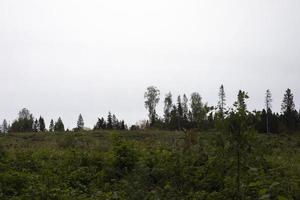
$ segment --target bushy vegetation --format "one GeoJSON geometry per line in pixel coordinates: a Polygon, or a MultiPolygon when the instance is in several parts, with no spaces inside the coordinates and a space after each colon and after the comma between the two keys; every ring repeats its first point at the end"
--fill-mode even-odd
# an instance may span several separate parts
{"type": "Polygon", "coordinates": [[[51,134],[41,133],[25,133],[11,134],[1,137],[0,154],[0,199],[138,199],[183,199],[224,200],[237,198],[250,200],[255,199],[300,199],[300,137],[296,135],[267,135],[257,134],[250,131],[244,134],[240,150],[241,155],[239,177],[239,193],[237,193],[237,185],[236,150],[233,144],[235,140],[230,134],[214,132],[179,132],[157,131],[99,131],[69,134],[55,133],[51,134]]]}

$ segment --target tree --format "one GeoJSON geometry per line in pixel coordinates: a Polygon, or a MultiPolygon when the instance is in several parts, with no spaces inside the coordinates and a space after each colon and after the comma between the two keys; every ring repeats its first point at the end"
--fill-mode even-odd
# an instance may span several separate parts
{"type": "Polygon", "coordinates": [[[18,119],[13,122],[11,126],[10,131],[15,132],[31,132],[33,129],[34,118],[32,114],[30,113],[28,109],[24,108],[18,113],[18,119]]]}
{"type": "Polygon", "coordinates": [[[78,118],[77,125],[77,129],[78,131],[82,131],[84,128],[84,121],[82,115],[80,114],[78,118]]]}
{"type": "Polygon", "coordinates": [[[191,113],[192,121],[197,128],[203,128],[203,123],[207,116],[207,114],[209,111],[209,107],[205,104],[203,104],[202,99],[202,98],[199,93],[195,92],[191,94],[191,113]]]}
{"type": "Polygon", "coordinates": [[[120,123],[120,130],[126,130],[126,126],[124,121],[123,119],[120,123]]]}
{"type": "Polygon", "coordinates": [[[112,115],[110,111],[108,114],[107,121],[107,129],[113,129],[112,115]]]}
{"type": "Polygon", "coordinates": [[[272,116],[271,106],[272,108],[271,102],[272,104],[272,96],[270,91],[269,88],[266,92],[265,102],[266,110],[267,114],[266,112],[266,121],[267,133],[271,132],[270,131],[269,124],[270,117],[270,113],[272,116]]]}
{"type": "Polygon", "coordinates": [[[45,132],[46,129],[45,124],[44,118],[41,116],[40,115],[39,122],[39,129],[41,132],[45,132]]]}
{"type": "Polygon", "coordinates": [[[188,122],[189,124],[188,119],[189,112],[188,99],[187,97],[184,93],[183,98],[182,104],[183,120],[183,126],[184,128],[188,128],[188,122]]]}
{"type": "Polygon", "coordinates": [[[49,127],[49,132],[54,132],[54,121],[55,120],[51,119],[49,127]]]}
{"type": "Polygon", "coordinates": [[[29,110],[27,108],[23,108],[20,112],[19,110],[18,116],[19,114],[19,119],[28,119],[28,120],[32,118],[32,115],[31,115],[29,110]]]}
{"type": "Polygon", "coordinates": [[[288,130],[288,131],[292,131],[296,129],[296,116],[294,100],[293,99],[294,97],[290,89],[288,88],[285,93],[281,107],[281,110],[283,114],[283,119],[284,123],[286,126],[288,130]]]}
{"type": "Polygon", "coordinates": [[[61,118],[59,117],[57,121],[54,126],[54,131],[57,132],[64,132],[65,130],[63,122],[61,118]]]}
{"type": "Polygon", "coordinates": [[[94,125],[94,130],[101,129],[106,129],[106,123],[103,117],[102,118],[98,118],[98,120],[95,126],[94,125]]]}
{"type": "Polygon", "coordinates": [[[4,133],[8,133],[8,124],[6,120],[7,119],[4,119],[2,125],[2,132],[4,133]]]}
{"type": "Polygon", "coordinates": [[[113,129],[119,129],[119,122],[115,114],[113,114],[112,117],[112,125],[113,129]]]}
{"type": "Polygon", "coordinates": [[[224,87],[222,84],[219,90],[219,94],[218,109],[219,117],[222,119],[224,119],[225,108],[226,104],[226,98],[225,94],[224,87]]]}
{"type": "Polygon", "coordinates": [[[159,99],[160,93],[160,92],[156,87],[152,86],[151,86],[149,87],[148,87],[144,95],[145,100],[146,98],[145,104],[146,110],[147,108],[149,113],[148,114],[151,127],[152,126],[153,126],[157,117],[156,111],[156,107],[159,102],[160,98],[159,99]]]}
{"type": "Polygon", "coordinates": [[[181,96],[179,95],[177,99],[177,118],[178,128],[180,131],[182,127],[183,115],[183,110],[181,100],[181,96]]]}
{"type": "Polygon", "coordinates": [[[235,199],[240,200],[242,199],[241,194],[241,166],[242,160],[247,160],[246,155],[246,151],[247,153],[249,148],[248,146],[248,142],[246,134],[248,130],[247,116],[247,112],[248,114],[246,101],[249,97],[245,91],[240,90],[237,97],[237,101],[234,104],[234,109],[232,109],[227,118],[223,122],[224,128],[224,132],[228,134],[228,140],[233,151],[236,162],[236,190],[235,199]]]}
{"type": "Polygon", "coordinates": [[[33,124],[33,129],[32,127],[33,131],[34,132],[39,132],[39,121],[36,119],[33,124]]]}
{"type": "Polygon", "coordinates": [[[234,103],[234,107],[235,107],[237,112],[239,115],[243,115],[243,116],[247,114],[247,105],[245,101],[249,98],[248,93],[245,92],[240,90],[238,94],[238,98],[236,102],[234,103]]]}
{"type": "Polygon", "coordinates": [[[171,112],[173,103],[172,102],[172,95],[170,91],[169,94],[168,92],[165,96],[164,105],[164,120],[167,126],[169,126],[171,119],[171,112]]]}

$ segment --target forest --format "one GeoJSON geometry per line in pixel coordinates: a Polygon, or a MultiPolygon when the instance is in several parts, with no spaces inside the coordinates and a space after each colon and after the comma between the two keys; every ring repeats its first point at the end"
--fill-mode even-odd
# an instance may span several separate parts
{"type": "MultiPolygon", "coordinates": [[[[300,130],[300,110],[297,112],[294,100],[294,96],[291,90],[287,89],[284,94],[281,106],[281,113],[272,112],[272,94],[270,90],[266,90],[265,96],[264,109],[260,110],[248,111],[246,101],[250,98],[247,92],[241,90],[238,92],[237,99],[232,106],[227,106],[224,86],[220,85],[218,96],[219,98],[218,105],[210,105],[202,100],[202,96],[197,92],[192,93],[188,99],[187,94],[179,95],[174,102],[171,91],[165,95],[163,101],[164,105],[163,116],[158,116],[156,108],[160,100],[160,92],[158,88],[153,86],[148,87],[144,95],[145,101],[145,107],[148,112],[148,120],[142,120],[129,127],[126,125],[124,120],[119,120],[116,115],[109,112],[107,117],[99,117],[94,125],[93,130],[127,130],[148,129],[171,130],[169,131],[194,130],[202,131],[215,130],[219,122],[236,113],[242,105],[245,110],[247,125],[259,133],[271,133],[275,134],[284,133],[292,133],[300,130]]],[[[48,130],[42,116],[35,118],[28,109],[24,108],[18,113],[18,118],[10,124],[4,119],[0,129],[2,133],[15,132],[72,132],[87,130],[91,129],[84,126],[83,116],[80,113],[78,119],[76,126],[71,130],[65,128],[63,121],[60,117],[55,121],[51,118],[48,130]]]]}
{"type": "Polygon", "coordinates": [[[269,199],[274,200],[300,200],[300,113],[296,110],[292,91],[288,88],[284,93],[280,113],[273,113],[272,108],[272,95],[270,90],[265,91],[265,109],[258,111],[249,111],[247,105],[248,93],[240,90],[233,105],[227,106],[224,86],[222,84],[218,92],[219,101],[217,106],[211,106],[204,102],[200,94],[195,91],[189,98],[184,94],[174,102],[171,93],[165,94],[163,116],[158,116],[156,108],[160,100],[160,90],[153,86],[148,87],[144,95],[146,108],[148,112],[148,120],[129,127],[109,111],[107,118],[99,117],[92,130],[85,127],[83,117],[80,113],[75,129],[65,130],[63,120],[59,117],[56,121],[52,120],[48,128],[42,116],[35,118],[26,107],[20,111],[18,118],[9,125],[5,119],[1,127],[0,146],[0,199],[158,199],[243,200],[269,199]]]}

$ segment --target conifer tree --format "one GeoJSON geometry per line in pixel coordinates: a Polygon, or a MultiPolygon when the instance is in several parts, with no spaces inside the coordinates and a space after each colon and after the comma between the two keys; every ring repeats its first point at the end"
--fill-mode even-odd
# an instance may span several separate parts
{"type": "Polygon", "coordinates": [[[265,102],[266,110],[266,121],[267,133],[271,132],[270,131],[269,123],[270,121],[270,115],[272,115],[272,110],[271,112],[272,104],[271,106],[272,100],[272,96],[270,91],[269,88],[266,92],[265,102]]]}
{"type": "Polygon", "coordinates": [[[51,119],[49,127],[49,132],[54,132],[54,121],[55,120],[51,119]]]}
{"type": "Polygon", "coordinates": [[[180,131],[182,127],[183,115],[183,110],[181,100],[181,96],[179,95],[177,99],[177,118],[178,128],[180,131]]]}
{"type": "Polygon", "coordinates": [[[82,115],[80,114],[77,121],[77,129],[78,131],[82,131],[84,128],[84,121],[82,115]]]}
{"type": "Polygon", "coordinates": [[[293,99],[294,97],[290,89],[288,88],[285,93],[281,107],[281,112],[282,110],[284,120],[284,124],[285,124],[289,132],[290,131],[294,131],[296,128],[296,116],[294,99],[293,99]]]}
{"type": "Polygon", "coordinates": [[[6,120],[7,119],[4,119],[2,125],[2,132],[4,133],[8,133],[8,124],[6,120]]]}
{"type": "Polygon", "coordinates": [[[108,114],[107,121],[107,129],[113,129],[112,115],[110,111],[108,114]]]}
{"type": "Polygon", "coordinates": [[[37,119],[36,119],[33,124],[33,132],[39,132],[39,123],[37,119]]]}
{"type": "Polygon", "coordinates": [[[39,130],[42,132],[44,132],[46,128],[45,127],[45,122],[43,118],[43,117],[40,116],[38,123],[39,121],[39,130]]]}
{"type": "Polygon", "coordinates": [[[226,98],[225,94],[224,87],[225,86],[221,85],[219,90],[219,94],[218,109],[219,116],[222,120],[223,119],[225,114],[226,98]]]}
{"type": "Polygon", "coordinates": [[[59,117],[57,121],[54,126],[54,131],[57,132],[64,132],[65,130],[63,122],[61,118],[59,117]]]}

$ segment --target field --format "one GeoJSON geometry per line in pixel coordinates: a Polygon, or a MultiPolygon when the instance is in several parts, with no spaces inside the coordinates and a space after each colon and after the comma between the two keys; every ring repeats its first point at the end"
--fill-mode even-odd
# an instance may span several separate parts
{"type": "Polygon", "coordinates": [[[236,192],[236,165],[235,155],[223,134],[212,132],[193,132],[189,133],[148,130],[146,131],[101,131],[74,133],[11,133],[5,136],[0,135],[0,199],[137,199],[201,199],[205,200],[234,199],[239,195],[243,199],[277,199],[281,200],[290,199],[300,199],[300,134],[286,135],[269,135],[252,133],[248,148],[242,153],[241,180],[240,192],[236,192]]]}

